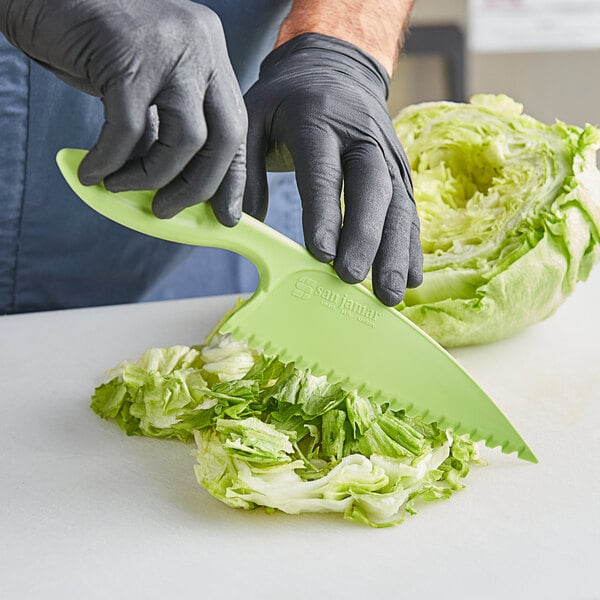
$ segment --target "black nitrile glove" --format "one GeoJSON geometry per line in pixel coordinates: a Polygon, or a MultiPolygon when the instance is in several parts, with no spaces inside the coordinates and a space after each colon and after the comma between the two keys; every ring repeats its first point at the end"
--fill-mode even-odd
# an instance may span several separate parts
{"type": "Polygon", "coordinates": [[[272,51],[262,64],[259,79],[245,96],[249,119],[248,148],[248,178],[244,200],[244,211],[263,219],[267,208],[267,191],[266,170],[283,171],[294,170],[303,206],[303,226],[307,247],[317,259],[327,262],[334,260],[334,268],[344,281],[355,283],[364,280],[371,266],[374,292],[386,305],[395,305],[402,300],[406,287],[416,287],[422,280],[422,253],[419,236],[419,223],[414,201],[408,161],[395,133],[386,105],[389,77],[381,65],[352,44],[320,34],[311,33],[298,36],[272,51]],[[343,182],[345,209],[343,223],[340,200],[343,182]]]}
{"type": "Polygon", "coordinates": [[[216,14],[207,7],[183,0],[0,0],[0,29],[14,45],[68,83],[81,90],[102,97],[105,113],[105,122],[97,142],[81,165],[79,175],[83,184],[91,185],[103,180],[110,191],[161,188],[154,200],[153,209],[156,215],[164,218],[172,216],[187,206],[212,198],[213,209],[220,222],[232,226],[240,219],[245,177],[245,141],[247,118],[240,90],[228,57],[222,25],[216,14]],[[154,105],[158,114],[158,137],[141,157],[130,159],[144,138],[148,123],[149,107],[154,105]]]}

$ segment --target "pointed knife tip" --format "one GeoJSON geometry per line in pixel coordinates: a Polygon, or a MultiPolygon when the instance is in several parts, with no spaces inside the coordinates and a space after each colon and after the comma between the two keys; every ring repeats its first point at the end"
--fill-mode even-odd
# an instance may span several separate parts
{"type": "Polygon", "coordinates": [[[518,457],[522,459],[523,460],[536,464],[539,462],[537,458],[531,450],[526,446],[525,447],[521,449],[518,453],[518,457]]]}

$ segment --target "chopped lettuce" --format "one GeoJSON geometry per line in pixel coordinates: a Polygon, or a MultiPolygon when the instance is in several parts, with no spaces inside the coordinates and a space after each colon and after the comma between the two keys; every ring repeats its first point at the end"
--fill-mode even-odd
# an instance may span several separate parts
{"type": "Polygon", "coordinates": [[[407,292],[404,303],[397,308],[446,347],[489,342],[506,337],[551,315],[573,290],[577,282],[587,278],[594,264],[600,260],[600,173],[596,165],[596,152],[600,144],[600,131],[591,125],[581,128],[557,122],[549,126],[521,113],[523,107],[505,95],[476,95],[469,104],[445,102],[426,103],[409,107],[400,112],[394,123],[398,136],[407,152],[412,170],[416,203],[421,222],[421,237],[424,253],[424,281],[420,287],[407,292]]]}
{"type": "Polygon", "coordinates": [[[136,362],[125,361],[109,373],[112,380],[98,387],[92,399],[92,409],[103,418],[115,420],[128,434],[173,438],[196,442],[196,478],[211,494],[230,506],[248,509],[260,506],[289,513],[310,512],[339,512],[349,519],[377,527],[395,525],[414,512],[416,502],[447,498],[460,488],[471,464],[479,461],[475,444],[468,439],[383,406],[331,382],[249,348],[246,343],[233,341],[229,336],[212,335],[205,346],[191,348],[183,346],[149,350],[136,362]]]}

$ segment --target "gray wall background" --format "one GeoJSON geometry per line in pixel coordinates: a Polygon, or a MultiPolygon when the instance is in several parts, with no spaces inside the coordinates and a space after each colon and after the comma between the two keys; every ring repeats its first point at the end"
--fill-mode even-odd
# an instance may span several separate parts
{"type": "MultiPolygon", "coordinates": [[[[600,126],[600,49],[591,51],[488,54],[466,53],[467,98],[474,93],[505,93],[524,105],[525,112],[540,120],[550,123],[557,119],[576,125],[588,123],[600,126]]],[[[393,79],[389,102],[390,112],[394,115],[404,106],[417,102],[445,99],[446,90],[445,71],[443,61],[436,57],[412,56],[400,56],[393,79]]],[[[467,34],[467,0],[416,0],[412,15],[412,25],[433,24],[459,24],[467,34]]]]}

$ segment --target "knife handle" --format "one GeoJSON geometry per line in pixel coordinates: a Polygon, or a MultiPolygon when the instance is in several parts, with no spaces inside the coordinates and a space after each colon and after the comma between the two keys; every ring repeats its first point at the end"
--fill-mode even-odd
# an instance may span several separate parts
{"type": "MultiPolygon", "coordinates": [[[[277,280],[295,269],[318,268],[322,266],[304,247],[260,221],[244,213],[238,224],[231,228],[222,225],[216,218],[209,201],[188,208],[169,220],[160,220],[153,216],[146,218],[149,210],[144,210],[144,220],[148,226],[143,232],[165,239],[187,244],[222,248],[242,255],[252,261],[259,271],[262,288],[268,287],[269,283],[277,280]]],[[[146,207],[152,202],[147,200],[146,207]]]]}
{"type": "Polygon", "coordinates": [[[107,190],[103,184],[85,186],[79,181],[78,166],[88,152],[78,149],[62,149],[57,154],[56,161],[63,176],[74,192],[93,209],[104,216],[124,226],[150,236],[178,243],[200,246],[216,247],[236,252],[251,260],[259,270],[261,281],[260,288],[266,291],[274,281],[299,268],[321,268],[325,266],[318,262],[302,246],[249,215],[243,214],[239,224],[232,228],[227,227],[218,222],[208,201],[187,208],[170,219],[159,219],[152,213],[151,206],[155,191],[134,191],[114,193],[107,190]]]}

